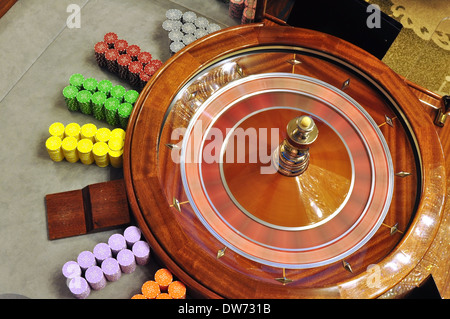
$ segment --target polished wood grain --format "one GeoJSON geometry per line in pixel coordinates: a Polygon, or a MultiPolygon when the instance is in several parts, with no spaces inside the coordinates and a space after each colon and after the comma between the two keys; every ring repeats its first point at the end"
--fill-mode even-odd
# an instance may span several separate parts
{"type": "MultiPolygon", "coordinates": [[[[124,173],[128,198],[133,212],[145,236],[160,259],[187,285],[194,296],[240,298],[371,298],[381,295],[402,281],[420,262],[436,236],[443,213],[446,191],[445,161],[440,142],[431,120],[421,109],[421,104],[412,92],[396,74],[378,60],[362,50],[342,40],[316,32],[288,27],[268,27],[257,24],[229,28],[209,36],[188,46],[170,59],[154,76],[141,93],[129,122],[124,155],[124,173]],[[359,80],[360,74],[337,67],[338,73],[325,68],[317,68],[313,75],[320,78],[320,71],[328,81],[341,85],[349,76],[353,76],[348,94],[361,102],[379,125],[393,153],[395,169],[412,171],[412,176],[395,181],[397,189],[406,191],[408,195],[395,197],[385,224],[359,254],[355,254],[346,259],[352,266],[353,273],[343,269],[341,261],[332,265],[305,270],[286,270],[286,276],[294,281],[285,285],[273,279],[282,277],[282,270],[254,263],[228,250],[222,258],[216,259],[217,250],[224,248],[200,223],[189,204],[181,204],[181,212],[171,205],[173,196],[183,203],[187,199],[179,182],[179,168],[170,160],[171,152],[164,144],[170,142],[173,129],[187,124],[167,109],[176,94],[199,70],[221,58],[243,49],[254,49],[266,45],[277,45],[307,49],[336,58],[336,65],[344,64],[370,77],[371,84],[359,80]],[[366,268],[371,264],[376,264],[380,273],[378,285],[369,285],[371,273],[366,268]],[[395,120],[402,114],[407,124],[386,125],[384,118],[386,114],[395,120]],[[398,222],[400,232],[390,235],[390,227],[398,222]],[[376,92],[385,91],[392,101],[386,101],[385,95],[376,92]],[[392,103],[401,106],[398,110],[391,108],[392,103]],[[414,159],[414,147],[420,151],[414,159]]],[[[305,72],[321,60],[313,56],[311,61],[302,66],[305,72]]],[[[301,56],[307,61],[310,56],[301,56]]]]}
{"type": "Polygon", "coordinates": [[[0,3],[0,18],[9,11],[9,9],[18,1],[16,0],[2,0],[0,3]]]}
{"type": "Polygon", "coordinates": [[[125,188],[125,184],[123,179],[105,182],[92,184],[81,189],[45,195],[48,231],[48,236],[50,240],[58,239],[111,229],[122,227],[129,224],[131,219],[125,188]]]}

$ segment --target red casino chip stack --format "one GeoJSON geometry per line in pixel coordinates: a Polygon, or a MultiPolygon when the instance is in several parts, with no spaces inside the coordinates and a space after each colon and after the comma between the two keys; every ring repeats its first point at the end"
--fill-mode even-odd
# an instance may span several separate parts
{"type": "Polygon", "coordinates": [[[229,5],[229,16],[233,18],[241,19],[242,17],[243,11],[245,7],[244,0],[230,0],[229,5]]]}
{"type": "Polygon", "coordinates": [[[132,61],[136,61],[138,60],[138,56],[141,51],[140,47],[136,45],[130,45],[127,49],[127,53],[132,59],[132,61]]]}
{"type": "Polygon", "coordinates": [[[147,74],[143,69],[140,73],[139,78],[140,80],[139,89],[142,90],[150,79],[151,76],[147,74]]]}
{"type": "Polygon", "coordinates": [[[255,0],[245,0],[244,3],[245,7],[247,7],[251,8],[256,9],[257,1],[255,0]]]}
{"type": "Polygon", "coordinates": [[[118,73],[119,77],[125,80],[128,80],[129,76],[129,72],[128,68],[130,64],[132,61],[131,57],[127,54],[122,54],[121,56],[120,54],[117,60],[118,66],[118,73]]]}
{"type": "Polygon", "coordinates": [[[106,42],[102,41],[97,43],[96,44],[94,48],[95,52],[95,57],[98,65],[103,68],[107,67],[107,63],[105,58],[105,54],[108,49],[108,45],[106,42]]]}
{"type": "Polygon", "coordinates": [[[120,39],[115,42],[114,47],[121,55],[127,53],[128,43],[126,40],[120,39]]]}
{"type": "Polygon", "coordinates": [[[138,61],[141,62],[144,67],[152,60],[152,56],[149,52],[143,51],[138,54],[138,61]]]}
{"type": "Polygon", "coordinates": [[[119,54],[117,50],[115,49],[110,49],[106,51],[105,56],[107,67],[108,70],[113,73],[117,73],[118,71],[118,67],[117,60],[119,56],[119,54]]]}
{"type": "Polygon", "coordinates": [[[246,7],[243,12],[241,20],[241,24],[246,24],[251,23],[254,21],[255,17],[255,9],[251,7],[246,7]]]}
{"type": "Polygon", "coordinates": [[[110,32],[106,34],[105,33],[104,40],[108,45],[109,49],[113,49],[115,47],[115,43],[118,39],[118,38],[117,34],[113,32],[110,32]]]}
{"type": "Polygon", "coordinates": [[[145,73],[151,76],[157,71],[162,64],[163,63],[159,60],[155,59],[150,62],[150,63],[146,65],[144,69],[145,73]]]}
{"type": "Polygon", "coordinates": [[[142,63],[141,63],[138,61],[134,61],[130,63],[128,68],[129,72],[129,76],[128,81],[132,86],[137,87],[138,87],[140,83],[140,79],[139,76],[141,72],[143,69],[142,63]]]}

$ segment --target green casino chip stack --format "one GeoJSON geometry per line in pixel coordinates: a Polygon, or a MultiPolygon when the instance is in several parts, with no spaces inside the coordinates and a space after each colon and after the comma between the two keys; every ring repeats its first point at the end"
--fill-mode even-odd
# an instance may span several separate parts
{"type": "Polygon", "coordinates": [[[113,86],[112,82],[109,80],[108,80],[105,79],[98,82],[98,86],[97,87],[98,91],[105,93],[107,97],[110,97],[110,92],[113,86]]]}
{"type": "Polygon", "coordinates": [[[123,102],[123,98],[126,92],[127,92],[125,88],[123,86],[119,85],[115,85],[111,90],[111,97],[115,98],[121,103],[123,102]]]}
{"type": "Polygon", "coordinates": [[[94,78],[88,78],[83,81],[83,86],[84,90],[87,90],[91,92],[91,93],[95,93],[97,90],[98,81],[94,78]]]}
{"type": "Polygon", "coordinates": [[[84,114],[88,115],[92,114],[92,104],[91,102],[92,94],[90,91],[86,90],[80,90],[77,95],[77,99],[80,111],[84,114]]]}
{"type": "Polygon", "coordinates": [[[68,85],[63,90],[63,95],[65,99],[67,107],[70,111],[79,111],[79,106],[77,100],[77,95],[79,91],[76,86],[68,85]]]}
{"type": "Polygon", "coordinates": [[[83,88],[83,83],[85,79],[83,75],[78,73],[76,73],[71,76],[69,80],[70,85],[72,85],[79,89],[77,90],[82,90],[83,88]]]}
{"type": "Polygon", "coordinates": [[[125,93],[124,97],[124,101],[125,103],[129,103],[133,105],[137,100],[139,96],[139,93],[135,90],[129,90],[125,93]]]}
{"type": "Polygon", "coordinates": [[[133,107],[133,105],[129,103],[121,103],[118,109],[118,116],[120,125],[122,128],[122,129],[126,130],[128,123],[129,118],[131,114],[133,107]]]}
{"type": "Polygon", "coordinates": [[[107,96],[104,92],[98,91],[92,95],[92,113],[94,117],[98,120],[104,120],[105,118],[104,105],[106,101],[107,97],[107,96]]]}
{"type": "Polygon", "coordinates": [[[105,118],[107,123],[112,126],[117,126],[118,124],[118,118],[117,114],[120,103],[118,99],[113,97],[109,97],[105,102],[105,118]]]}

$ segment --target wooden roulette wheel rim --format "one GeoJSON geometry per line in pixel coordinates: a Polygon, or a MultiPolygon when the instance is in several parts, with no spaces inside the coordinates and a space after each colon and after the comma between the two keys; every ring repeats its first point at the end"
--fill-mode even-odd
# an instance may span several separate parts
{"type": "MultiPolygon", "coordinates": [[[[445,195],[445,179],[444,158],[437,135],[430,119],[420,112],[420,102],[395,73],[377,59],[366,52],[342,40],[317,32],[288,27],[271,27],[255,24],[229,28],[215,33],[190,45],[169,59],[153,77],[141,93],[128,125],[124,155],[124,174],[130,206],[144,235],[160,260],[181,280],[188,286],[193,295],[215,298],[368,298],[377,297],[398,283],[411,272],[424,255],[435,236],[440,222],[445,195]],[[175,194],[183,193],[183,186],[176,181],[178,169],[161,160],[165,148],[163,138],[168,109],[181,89],[202,70],[232,55],[236,52],[258,50],[267,47],[285,47],[314,52],[351,69],[362,76],[386,96],[390,103],[397,105],[404,119],[417,154],[414,165],[420,173],[415,183],[417,200],[403,235],[389,251],[372,259],[368,258],[362,270],[335,275],[336,280],[330,279],[345,260],[333,260],[334,264],[291,273],[279,265],[269,265],[245,258],[231,250],[227,250],[224,257],[216,258],[218,250],[223,252],[226,246],[206,229],[191,210],[185,214],[175,208],[180,204],[167,195],[168,189],[175,194]],[[369,284],[374,274],[364,269],[369,261],[377,266],[379,271],[376,285],[369,284]],[[326,274],[323,281],[319,280],[322,273],[326,274]],[[294,280],[283,280],[289,277],[294,280]]],[[[371,240],[370,247],[380,247],[384,242],[371,240]]]]}

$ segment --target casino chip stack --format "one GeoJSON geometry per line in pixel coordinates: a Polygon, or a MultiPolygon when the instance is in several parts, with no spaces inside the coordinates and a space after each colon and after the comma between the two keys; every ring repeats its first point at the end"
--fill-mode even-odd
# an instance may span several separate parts
{"type": "Polygon", "coordinates": [[[107,67],[107,63],[106,61],[105,54],[108,49],[108,44],[104,41],[102,41],[97,43],[96,44],[94,48],[94,49],[96,61],[97,63],[100,67],[105,68],[107,67]]]}
{"type": "Polygon", "coordinates": [[[117,74],[121,79],[125,80],[136,89],[141,90],[146,84],[151,76],[151,74],[146,74],[144,71],[144,67],[155,61],[157,61],[156,65],[162,65],[162,61],[152,58],[151,52],[143,51],[138,45],[130,44],[125,40],[120,38],[114,32],[110,32],[105,35],[103,41],[97,42],[94,48],[95,57],[98,65],[102,68],[106,69],[112,73],[117,74]]]}
{"type": "Polygon", "coordinates": [[[175,54],[186,46],[198,39],[199,39],[213,32],[220,30],[220,26],[214,23],[210,23],[205,17],[198,17],[196,13],[191,11],[183,12],[177,9],[170,9],[166,11],[166,19],[162,24],[163,29],[168,32],[168,36],[170,41],[169,49],[171,54],[175,54]]]}
{"type": "Polygon", "coordinates": [[[109,125],[114,126],[116,126],[118,122],[118,118],[117,111],[121,102],[118,99],[114,97],[109,97],[105,102],[105,115],[106,121],[109,125]]]}
{"type": "Polygon", "coordinates": [[[67,85],[63,90],[63,94],[67,107],[70,111],[79,111],[79,108],[77,99],[77,95],[79,91],[78,87],[71,85],[67,85]]]}
{"type": "Polygon", "coordinates": [[[84,76],[81,74],[78,73],[71,75],[69,80],[69,84],[75,87],[79,90],[80,90],[83,88],[84,76]]]}
{"type": "Polygon", "coordinates": [[[167,269],[163,268],[159,268],[155,273],[153,278],[144,282],[141,287],[141,293],[136,294],[131,297],[131,299],[186,299],[186,294],[187,290],[185,285],[180,281],[175,279],[171,272],[167,269]]]}
{"type": "MultiPolygon", "coordinates": [[[[123,274],[133,273],[137,266],[146,265],[150,259],[150,247],[141,234],[140,229],[135,226],[129,226],[125,229],[123,234],[117,233],[110,236],[107,242],[101,242],[95,245],[92,251],[88,250],[80,252],[75,260],[70,260],[64,263],[61,270],[67,285],[74,298],[81,299],[86,299],[93,291],[97,291],[105,288],[108,283],[118,281],[123,274]]],[[[158,274],[157,279],[164,285],[172,283],[172,274],[163,268],[158,274]]],[[[159,285],[155,280],[156,285],[159,290],[159,285]]]]}
{"type": "Polygon", "coordinates": [[[242,18],[242,14],[245,7],[244,0],[230,0],[229,5],[229,16],[233,18],[240,19],[242,18]]]}
{"type": "Polygon", "coordinates": [[[107,69],[109,71],[112,73],[118,73],[118,65],[117,60],[119,56],[119,52],[115,49],[108,49],[105,54],[107,69]]]}
{"type": "Polygon", "coordinates": [[[64,155],[61,147],[62,143],[62,139],[58,136],[53,136],[52,134],[46,141],[46,148],[48,153],[50,157],[53,161],[58,162],[62,161],[64,159],[64,155]]]}
{"type": "Polygon", "coordinates": [[[121,79],[128,81],[128,75],[129,71],[128,71],[130,63],[132,62],[132,58],[127,54],[123,54],[118,57],[118,74],[121,79]]]}
{"type": "Polygon", "coordinates": [[[137,87],[139,84],[139,80],[140,82],[139,76],[142,70],[143,70],[143,66],[141,62],[137,61],[130,62],[128,76],[128,81],[133,87],[137,87]]]}
{"type": "Polygon", "coordinates": [[[110,91],[112,87],[113,86],[111,81],[105,79],[98,82],[98,91],[105,93],[108,98],[110,95],[110,91]]]}
{"type": "Polygon", "coordinates": [[[229,0],[229,16],[233,18],[241,20],[241,24],[246,24],[254,22],[256,12],[256,8],[257,0],[229,0]]]}
{"type": "Polygon", "coordinates": [[[88,115],[92,114],[92,103],[91,105],[92,94],[90,91],[86,90],[82,90],[80,91],[79,91],[76,98],[79,106],[80,111],[84,114],[88,115]]]}
{"type": "Polygon", "coordinates": [[[55,162],[59,162],[65,159],[69,162],[74,163],[81,161],[84,165],[89,165],[95,162],[100,167],[105,167],[109,165],[120,169],[123,165],[123,150],[126,132],[121,128],[116,128],[111,131],[109,128],[97,128],[94,124],[88,123],[81,126],[77,123],[71,123],[65,126],[59,122],[54,122],[49,128],[50,137],[46,140],[45,145],[50,158],[55,162]]]}
{"type": "Polygon", "coordinates": [[[119,106],[118,111],[118,115],[120,124],[122,128],[126,130],[128,124],[128,120],[131,114],[133,107],[130,103],[123,103],[119,106]]]}
{"type": "Polygon", "coordinates": [[[115,42],[118,40],[118,35],[112,32],[110,32],[104,35],[104,40],[107,44],[109,49],[115,48],[114,47],[115,42]]]}
{"type": "MultiPolygon", "coordinates": [[[[129,117],[133,107],[140,93],[135,90],[126,90],[122,85],[113,85],[111,81],[107,80],[103,80],[99,81],[94,78],[86,78],[81,74],[75,74],[70,77],[70,84],[63,89],[63,94],[67,108],[71,111],[79,111],[84,114],[91,115],[98,120],[104,120],[110,125],[126,129],[129,117]],[[131,104],[131,110],[129,105],[124,106],[122,112],[118,113],[121,103],[131,104]],[[108,109],[105,104],[110,98],[114,98],[118,102],[108,102],[108,109]]],[[[146,66],[146,70],[150,75],[144,74],[149,77],[163,64],[158,60],[151,60],[146,66]]],[[[140,82],[141,74],[137,74],[138,78],[136,81],[140,82]]],[[[134,62],[140,64],[137,60],[134,62]]],[[[140,73],[143,73],[143,68],[140,73]]],[[[145,82],[142,87],[147,83],[145,82]]]]}
{"type": "Polygon", "coordinates": [[[104,108],[104,104],[106,101],[107,97],[106,93],[100,91],[96,92],[92,95],[91,103],[92,101],[92,113],[94,117],[98,120],[103,120],[105,119],[104,108]]]}

